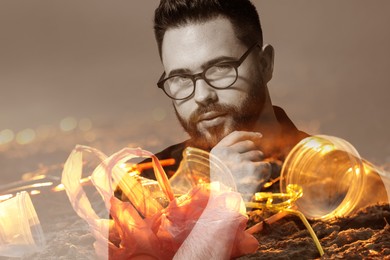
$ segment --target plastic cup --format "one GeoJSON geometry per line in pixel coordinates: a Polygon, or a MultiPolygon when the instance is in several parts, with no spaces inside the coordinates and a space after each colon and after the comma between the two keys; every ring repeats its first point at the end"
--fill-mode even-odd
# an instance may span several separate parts
{"type": "Polygon", "coordinates": [[[14,197],[0,203],[0,256],[15,257],[21,257],[42,250],[46,243],[40,223],[33,205],[28,193],[24,191],[19,193],[14,197]]]}
{"type": "Polygon", "coordinates": [[[187,193],[193,187],[200,185],[212,183],[217,184],[219,190],[224,190],[237,191],[236,184],[230,171],[225,164],[220,161],[217,157],[203,150],[192,147],[187,147],[183,152],[183,158],[177,171],[169,180],[172,188],[175,194],[180,195],[187,193]]]}
{"type": "Polygon", "coordinates": [[[303,191],[303,196],[296,201],[295,205],[306,217],[310,218],[326,220],[331,218],[349,215],[366,206],[382,202],[388,202],[388,195],[387,191],[389,183],[389,176],[368,162],[362,159],[356,149],[349,143],[343,139],[334,136],[318,135],[306,138],[301,141],[291,150],[284,163],[281,173],[281,177],[280,188],[282,192],[286,192],[286,187],[290,184],[296,184],[302,187],[303,191]]]}

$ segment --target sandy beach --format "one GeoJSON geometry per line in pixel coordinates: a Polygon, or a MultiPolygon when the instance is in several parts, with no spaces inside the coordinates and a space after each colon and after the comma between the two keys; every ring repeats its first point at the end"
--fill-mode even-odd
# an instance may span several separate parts
{"type": "MultiPolygon", "coordinates": [[[[123,125],[115,129],[102,126],[93,127],[87,131],[76,129],[69,132],[56,131],[52,134],[25,145],[20,145],[12,143],[5,147],[0,155],[0,161],[3,167],[2,182],[2,189],[19,180],[19,185],[14,184],[15,191],[34,176],[43,175],[48,176],[40,182],[47,181],[53,182],[52,186],[39,188],[40,194],[30,195],[40,221],[47,243],[43,250],[32,255],[25,256],[23,259],[96,259],[93,243],[95,239],[89,230],[87,223],[75,214],[64,191],[53,191],[53,187],[59,184],[63,165],[70,152],[76,144],[83,144],[96,147],[110,154],[124,147],[137,147],[144,143],[151,150],[161,149],[163,142],[153,139],[153,131],[143,131],[144,139],[138,139],[138,144],[132,141],[130,136],[141,136],[139,132],[134,132],[134,127],[123,125]],[[104,138],[108,132],[110,128],[110,134],[118,139],[104,138]],[[93,133],[94,139],[87,139],[93,133]]],[[[367,259],[383,259],[390,258],[390,210],[388,204],[367,208],[353,216],[333,220],[328,222],[316,221],[311,221],[312,226],[318,237],[325,251],[324,259],[367,259]]],[[[268,226],[256,235],[260,245],[257,253],[241,257],[240,259],[316,259],[320,257],[308,232],[297,217],[288,216],[273,224],[268,226]]],[[[103,218],[107,218],[108,214],[100,197],[93,186],[87,185],[88,195],[96,211],[103,218]]],[[[262,220],[261,215],[251,212],[248,227],[262,220]]],[[[167,136],[165,140],[169,141],[171,137],[167,136]]]]}

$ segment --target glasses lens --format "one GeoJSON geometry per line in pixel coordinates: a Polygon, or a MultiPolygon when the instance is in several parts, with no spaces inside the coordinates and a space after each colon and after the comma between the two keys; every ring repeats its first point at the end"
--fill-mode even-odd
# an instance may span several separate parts
{"type": "Polygon", "coordinates": [[[235,68],[235,67],[230,64],[217,64],[207,69],[205,73],[205,77],[209,83],[210,84],[214,87],[219,88],[226,88],[233,84],[235,81],[237,77],[237,72],[235,68]]]}
{"type": "Polygon", "coordinates": [[[167,79],[164,83],[164,89],[168,96],[175,99],[183,99],[191,95],[193,91],[194,87],[194,85],[192,79],[188,77],[180,76],[174,76],[172,77],[167,79]]]}

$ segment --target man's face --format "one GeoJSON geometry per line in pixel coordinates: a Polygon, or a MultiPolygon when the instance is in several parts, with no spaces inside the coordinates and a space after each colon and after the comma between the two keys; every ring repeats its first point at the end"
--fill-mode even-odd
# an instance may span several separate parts
{"type": "MultiPolygon", "coordinates": [[[[185,100],[172,100],[179,121],[192,138],[197,146],[204,149],[209,149],[213,147],[224,137],[235,130],[252,130],[255,123],[262,111],[265,100],[265,86],[261,72],[260,63],[261,48],[256,47],[238,69],[238,78],[234,85],[226,89],[214,89],[201,79],[197,80],[194,94],[185,100]]],[[[217,18],[201,24],[190,24],[180,27],[167,30],[164,37],[162,48],[162,61],[167,75],[184,73],[191,74],[202,72],[206,66],[217,62],[237,60],[244,54],[248,47],[243,44],[236,38],[232,24],[226,18],[217,18]]]]}

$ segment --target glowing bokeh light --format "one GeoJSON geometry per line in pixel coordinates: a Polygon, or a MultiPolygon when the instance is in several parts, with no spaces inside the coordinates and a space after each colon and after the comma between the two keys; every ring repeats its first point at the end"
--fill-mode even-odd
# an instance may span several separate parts
{"type": "Polygon", "coordinates": [[[3,144],[5,144],[11,142],[14,138],[15,135],[14,134],[12,130],[8,129],[5,129],[0,132],[0,145],[3,144]]]}
{"type": "Polygon", "coordinates": [[[71,117],[66,117],[60,121],[60,129],[65,132],[68,132],[74,130],[77,126],[77,120],[75,118],[71,117]]]}
{"type": "Polygon", "coordinates": [[[29,128],[27,128],[17,133],[16,137],[16,141],[17,143],[22,145],[27,144],[31,142],[36,138],[36,134],[34,130],[29,128]]]}

